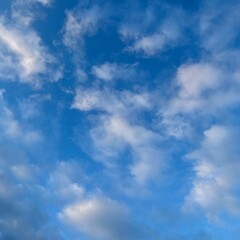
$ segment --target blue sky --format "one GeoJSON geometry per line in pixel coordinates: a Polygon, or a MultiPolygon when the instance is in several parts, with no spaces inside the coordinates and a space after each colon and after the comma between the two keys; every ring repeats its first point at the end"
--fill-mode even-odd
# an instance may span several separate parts
{"type": "Polygon", "coordinates": [[[169,1],[143,0],[124,1],[110,0],[59,1],[49,0],[2,0],[0,6],[0,239],[9,240],[172,240],[238,240],[240,223],[240,185],[239,181],[240,163],[240,128],[239,124],[240,88],[240,34],[239,1],[202,0],[196,1],[173,0],[169,1]]]}

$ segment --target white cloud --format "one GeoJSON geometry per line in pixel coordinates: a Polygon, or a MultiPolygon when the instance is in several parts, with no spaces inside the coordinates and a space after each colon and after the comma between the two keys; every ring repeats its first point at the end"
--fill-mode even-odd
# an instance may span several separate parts
{"type": "Polygon", "coordinates": [[[14,176],[20,180],[25,181],[33,181],[36,177],[37,173],[38,175],[39,170],[36,165],[31,164],[22,163],[18,164],[14,164],[11,168],[11,170],[14,176]]]}
{"type": "Polygon", "coordinates": [[[212,66],[209,64],[198,63],[196,64],[182,66],[178,69],[177,76],[177,82],[180,87],[180,91],[179,95],[184,98],[191,97],[197,97],[202,94],[205,90],[214,89],[214,90],[220,85],[221,81],[221,73],[216,67],[212,66]]]}
{"type": "Polygon", "coordinates": [[[176,94],[172,96],[164,107],[161,107],[160,113],[162,117],[161,123],[161,127],[165,130],[168,135],[177,137],[178,138],[183,138],[191,135],[192,125],[196,116],[201,117],[203,121],[209,116],[215,117],[217,118],[222,112],[235,106],[239,103],[240,99],[236,92],[240,85],[233,78],[232,74],[220,68],[212,63],[205,63],[201,62],[199,63],[191,64],[180,66],[177,72],[175,82],[176,90],[176,94]],[[222,98],[223,94],[225,98],[222,98]]]}
{"type": "Polygon", "coordinates": [[[99,92],[97,91],[85,91],[81,89],[79,89],[77,90],[77,94],[75,97],[73,105],[72,103],[72,108],[74,108],[78,109],[82,111],[88,111],[93,109],[97,107],[99,103],[99,92]]]}
{"type": "Polygon", "coordinates": [[[48,53],[46,48],[43,46],[41,41],[39,37],[34,31],[17,27],[10,24],[3,23],[5,22],[0,20],[0,56],[2,61],[0,65],[0,69],[3,69],[1,76],[0,74],[2,80],[13,80],[17,79],[21,82],[29,83],[37,86],[37,85],[41,84],[37,76],[41,74],[50,74],[51,79],[49,81],[55,81],[58,76],[54,73],[51,73],[52,70],[50,66],[55,62],[54,58],[48,53]]]}
{"type": "Polygon", "coordinates": [[[119,64],[115,63],[110,63],[108,62],[101,65],[93,66],[92,71],[95,76],[99,79],[106,81],[111,81],[115,79],[131,80],[132,79],[136,77],[136,65],[119,64]]]}
{"type": "Polygon", "coordinates": [[[133,50],[137,51],[141,51],[145,54],[150,56],[154,55],[167,47],[172,45],[176,41],[180,38],[180,32],[178,24],[172,19],[167,19],[161,26],[159,31],[158,32],[151,35],[144,36],[137,40],[134,44],[132,48],[133,50]]]}
{"type": "Polygon", "coordinates": [[[162,151],[159,146],[160,142],[160,137],[156,134],[149,130],[141,126],[130,124],[124,119],[115,116],[103,118],[102,119],[99,125],[91,131],[91,137],[95,146],[97,150],[97,158],[104,162],[108,166],[119,164],[112,160],[118,158],[119,153],[121,153],[128,145],[132,151],[133,157],[133,163],[129,162],[129,170],[134,179],[139,185],[143,186],[151,180],[155,180],[159,178],[166,165],[165,162],[165,157],[162,151]]]}
{"type": "Polygon", "coordinates": [[[24,78],[34,73],[38,73],[43,71],[45,67],[44,58],[43,58],[39,49],[41,49],[40,44],[40,39],[36,34],[32,33],[32,34],[24,35],[19,32],[15,29],[5,28],[2,23],[0,26],[0,39],[7,48],[16,55],[19,60],[19,64],[24,69],[22,78],[23,77],[24,78]]]}
{"type": "Polygon", "coordinates": [[[35,0],[38,2],[44,5],[48,5],[53,1],[51,0],[35,0]]]}
{"type": "Polygon", "coordinates": [[[125,115],[132,111],[133,112],[139,109],[147,110],[153,108],[150,100],[151,97],[149,93],[147,92],[134,93],[129,91],[121,91],[123,92],[107,89],[102,90],[95,88],[86,89],[78,88],[72,107],[83,111],[99,110],[103,110],[111,114],[121,115],[125,115]],[[108,103],[111,102],[111,104],[108,103]]]}
{"type": "Polygon", "coordinates": [[[181,11],[172,10],[170,14],[166,18],[159,20],[158,13],[154,12],[153,7],[147,8],[145,12],[136,14],[137,16],[129,21],[124,22],[119,29],[119,33],[123,40],[131,44],[127,49],[131,51],[138,52],[142,53],[147,56],[152,56],[164,50],[169,47],[174,46],[176,42],[180,40],[182,34],[181,33],[183,26],[183,15],[181,11]],[[151,28],[155,28],[154,32],[151,28]],[[142,24],[138,25],[140,21],[142,24]],[[141,20],[144,19],[144,21],[141,20]]]}
{"type": "Polygon", "coordinates": [[[207,97],[205,94],[212,93],[218,90],[222,83],[223,77],[221,72],[215,67],[210,64],[196,63],[198,64],[193,64],[189,65],[181,66],[178,70],[176,78],[176,82],[179,87],[179,90],[176,97],[174,97],[168,108],[167,112],[170,114],[174,114],[183,112],[193,112],[196,110],[200,109],[205,105],[205,101],[207,97]]]}
{"type": "Polygon", "coordinates": [[[131,49],[131,50],[138,51],[143,51],[144,54],[149,55],[153,55],[163,49],[168,41],[168,39],[162,34],[155,34],[153,35],[144,37],[136,41],[131,49]]]}
{"type": "Polygon", "coordinates": [[[240,207],[239,209],[240,198],[238,194],[239,190],[238,175],[240,169],[239,158],[240,151],[237,143],[239,142],[239,129],[234,127],[215,125],[204,132],[204,136],[200,148],[187,155],[187,159],[194,159],[194,169],[195,177],[192,189],[190,193],[186,199],[186,203],[185,207],[188,209],[195,203],[205,210],[208,217],[211,221],[219,221],[222,213],[227,212],[236,215],[240,215],[240,207]]]}
{"type": "MultiPolygon", "coordinates": [[[[9,15],[0,16],[0,80],[3,81],[12,80],[10,81],[16,80],[24,83],[28,83],[36,87],[40,87],[43,81],[57,81],[61,76],[61,71],[60,67],[57,67],[57,60],[52,56],[44,45],[40,37],[31,25],[35,18],[32,14],[33,8],[35,2],[29,1],[14,1],[9,15]]],[[[46,5],[47,1],[39,1],[46,5]]],[[[33,10],[38,14],[38,8],[33,10]]]]}
{"type": "Polygon", "coordinates": [[[23,99],[24,100],[19,101],[19,109],[21,114],[21,118],[26,121],[30,120],[30,121],[34,119],[42,117],[41,116],[41,104],[51,100],[51,95],[47,94],[46,95],[42,94],[33,94],[27,98],[23,99]]]}
{"type": "Polygon", "coordinates": [[[221,5],[221,8],[215,9],[218,5],[217,1],[215,2],[205,2],[201,11],[200,10],[199,28],[200,38],[202,46],[209,51],[215,55],[211,56],[214,58],[216,54],[227,49],[227,50],[231,50],[234,46],[234,42],[238,37],[238,33],[237,29],[240,22],[238,15],[238,11],[239,3],[231,4],[231,2],[227,2],[221,5]],[[216,21],[217,18],[220,21],[216,21]]]}
{"type": "Polygon", "coordinates": [[[128,146],[131,150],[133,155],[133,163],[129,162],[129,169],[130,173],[138,184],[145,185],[149,180],[153,180],[161,176],[161,172],[165,166],[164,162],[165,158],[163,153],[159,148],[161,140],[160,136],[152,131],[152,130],[131,121],[132,118],[136,118],[138,112],[145,111],[149,111],[152,107],[150,101],[151,97],[147,92],[139,94],[127,91],[120,92],[116,91],[92,89],[85,89],[87,90],[78,89],[78,91],[73,104],[73,107],[83,111],[88,111],[97,110],[104,111],[99,117],[97,122],[90,132],[90,136],[94,144],[94,148],[96,149],[95,158],[101,161],[109,167],[115,166],[120,163],[113,160],[118,158],[119,154],[128,146]]]}
{"type": "Polygon", "coordinates": [[[66,11],[66,18],[63,29],[63,43],[72,54],[73,62],[75,66],[75,75],[77,79],[81,82],[85,81],[87,78],[87,74],[85,71],[85,67],[87,63],[85,57],[85,39],[87,36],[91,36],[95,34],[99,28],[101,28],[104,20],[107,14],[104,6],[94,5],[90,7],[85,6],[85,2],[79,2],[79,4],[74,8],[72,10],[66,11]]]}
{"type": "Polygon", "coordinates": [[[38,18],[38,11],[41,5],[45,7],[49,7],[52,1],[53,0],[13,0],[11,4],[11,18],[19,25],[23,25],[28,26],[38,18]]]}
{"type": "Polygon", "coordinates": [[[240,86],[235,74],[235,71],[232,72],[228,69],[220,68],[221,65],[212,63],[195,63],[197,64],[184,65],[180,67],[177,72],[175,81],[176,91],[174,95],[167,101],[165,105],[160,107],[160,114],[161,118],[160,127],[168,136],[173,136],[178,139],[186,138],[190,139],[194,136],[194,132],[198,127],[201,128],[201,124],[207,124],[210,118],[214,118],[217,122],[219,119],[223,120],[232,109],[237,108],[240,102],[240,97],[238,93],[240,86]],[[197,121],[201,117],[201,122],[197,121]]]}
{"type": "Polygon", "coordinates": [[[134,11],[126,12],[124,21],[121,24],[119,28],[119,33],[123,40],[125,41],[135,39],[135,40],[141,37],[142,33],[146,31],[151,24],[155,21],[156,21],[156,12],[154,12],[154,8],[152,6],[148,6],[144,11],[140,10],[137,6],[135,6],[134,11]],[[145,20],[140,23],[139,25],[139,23],[143,18],[145,20]]]}
{"type": "Polygon", "coordinates": [[[143,146],[137,147],[133,149],[135,161],[130,167],[131,172],[135,179],[137,183],[141,186],[143,186],[150,181],[155,182],[153,181],[160,180],[163,175],[165,169],[166,171],[167,161],[167,157],[162,149],[158,146],[150,145],[146,144],[143,146]]]}
{"type": "Polygon", "coordinates": [[[71,49],[82,51],[82,46],[84,43],[84,39],[85,35],[92,34],[98,29],[100,20],[103,18],[102,8],[101,10],[98,6],[91,7],[93,8],[83,10],[79,8],[78,7],[71,11],[67,11],[67,19],[65,23],[64,30],[64,36],[63,40],[66,46],[70,48],[71,49]]]}
{"type": "Polygon", "coordinates": [[[59,218],[63,221],[69,224],[79,230],[94,238],[98,239],[105,240],[139,239],[140,236],[136,228],[126,207],[115,201],[109,198],[100,196],[100,197],[93,196],[84,201],[70,205],[63,209],[63,211],[59,214],[59,218]]]}
{"type": "Polygon", "coordinates": [[[23,143],[27,145],[30,145],[38,143],[42,140],[42,136],[40,132],[33,130],[29,129],[26,127],[19,121],[15,118],[14,114],[8,106],[4,100],[3,93],[1,93],[0,96],[0,108],[2,113],[0,117],[0,127],[2,134],[5,138],[8,138],[14,140],[18,140],[20,137],[22,142],[23,143]]]}
{"type": "Polygon", "coordinates": [[[58,200],[70,202],[75,202],[80,200],[84,198],[85,193],[85,189],[82,184],[85,180],[85,177],[81,168],[79,164],[75,161],[70,161],[70,160],[66,162],[59,162],[55,164],[55,168],[51,174],[50,175],[48,183],[49,187],[49,188],[53,194],[58,200]]]}

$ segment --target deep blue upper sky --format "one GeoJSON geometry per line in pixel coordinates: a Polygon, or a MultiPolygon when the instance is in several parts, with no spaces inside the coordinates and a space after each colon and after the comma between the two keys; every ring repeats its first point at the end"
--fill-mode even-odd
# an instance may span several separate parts
{"type": "Polygon", "coordinates": [[[140,0],[126,1],[108,0],[83,1],[29,0],[0,1],[0,239],[13,240],[167,240],[238,240],[240,216],[240,185],[238,179],[240,168],[240,128],[239,124],[240,88],[240,32],[239,1],[199,0],[144,1],[140,0]]]}

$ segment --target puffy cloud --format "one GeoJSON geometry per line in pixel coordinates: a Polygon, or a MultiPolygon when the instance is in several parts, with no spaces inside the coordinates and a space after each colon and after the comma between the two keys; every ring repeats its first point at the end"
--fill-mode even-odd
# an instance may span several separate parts
{"type": "Polygon", "coordinates": [[[196,115],[200,115],[202,117],[208,113],[213,115],[217,109],[221,109],[216,98],[218,98],[216,92],[220,91],[222,95],[222,91],[221,88],[224,82],[225,77],[221,71],[216,67],[209,63],[194,63],[196,64],[191,64],[180,66],[177,71],[175,80],[176,92],[169,100],[165,106],[161,107],[160,114],[162,118],[160,126],[164,130],[167,135],[172,136],[178,139],[185,138],[189,138],[192,134],[193,129],[192,124],[196,115]],[[208,103],[211,102],[211,105],[208,103]]]}
{"type": "Polygon", "coordinates": [[[218,219],[224,211],[238,216],[240,212],[239,205],[240,202],[238,178],[238,173],[240,169],[239,158],[239,154],[240,152],[237,144],[239,141],[239,129],[232,126],[227,126],[215,125],[204,132],[204,137],[199,148],[193,152],[187,155],[187,158],[195,160],[194,167],[195,178],[193,182],[193,187],[189,195],[186,199],[186,207],[189,208],[194,202],[206,211],[206,213],[210,220],[215,221],[219,221],[218,219]]]}
{"type": "Polygon", "coordinates": [[[200,63],[195,64],[187,65],[179,67],[176,77],[176,83],[179,88],[177,95],[177,97],[173,98],[165,113],[167,115],[173,115],[179,113],[190,113],[200,109],[204,109],[206,103],[206,99],[209,98],[209,94],[216,92],[223,82],[223,77],[220,71],[215,67],[210,64],[200,63]]]}
{"type": "Polygon", "coordinates": [[[179,95],[184,98],[185,97],[197,97],[207,90],[212,89],[216,90],[216,88],[220,85],[221,81],[221,73],[216,67],[209,65],[211,64],[197,63],[199,64],[194,64],[190,65],[182,66],[178,69],[177,78],[178,85],[180,86],[180,91],[179,95]]]}
{"type": "Polygon", "coordinates": [[[128,239],[130,240],[141,239],[140,231],[135,225],[135,224],[131,218],[130,214],[125,206],[109,198],[101,196],[100,197],[92,196],[84,201],[73,204],[68,206],[59,214],[59,218],[73,227],[87,234],[95,239],[108,240],[128,239]]]}
{"type": "Polygon", "coordinates": [[[239,97],[236,93],[240,86],[231,73],[224,69],[220,69],[218,64],[201,62],[199,63],[191,64],[180,66],[177,72],[175,81],[176,93],[167,103],[165,107],[161,107],[160,114],[162,116],[161,123],[161,127],[165,129],[166,133],[177,138],[181,138],[190,137],[193,129],[191,125],[196,124],[195,120],[197,116],[202,118],[202,123],[208,120],[209,117],[213,117],[217,119],[222,115],[224,111],[230,111],[238,105],[240,101],[239,97]],[[220,97],[224,95],[224,98],[220,97]]]}

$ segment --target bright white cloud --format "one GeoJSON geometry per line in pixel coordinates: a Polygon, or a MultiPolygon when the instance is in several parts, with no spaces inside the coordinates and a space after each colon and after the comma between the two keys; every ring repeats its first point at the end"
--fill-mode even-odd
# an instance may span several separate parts
{"type": "Polygon", "coordinates": [[[84,201],[73,204],[68,206],[59,214],[59,218],[63,221],[69,224],[79,230],[94,238],[104,240],[120,240],[125,239],[134,240],[139,238],[140,236],[136,228],[126,207],[115,201],[109,198],[105,197],[99,197],[93,196],[84,201]]]}
{"type": "Polygon", "coordinates": [[[240,151],[238,146],[239,138],[239,129],[234,127],[215,125],[204,132],[204,136],[200,148],[187,155],[188,158],[195,161],[194,165],[195,179],[193,182],[193,187],[189,195],[186,199],[186,208],[190,208],[193,203],[197,204],[206,211],[208,218],[213,221],[218,221],[220,214],[226,211],[234,215],[239,215],[240,211],[239,204],[240,202],[238,178],[238,174],[240,170],[239,157],[240,151]]]}

